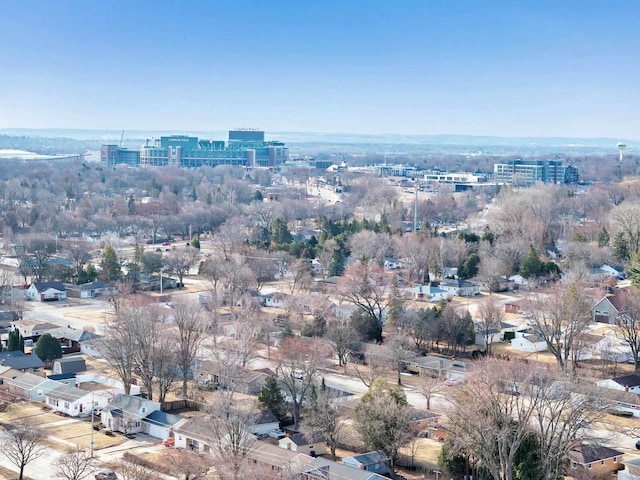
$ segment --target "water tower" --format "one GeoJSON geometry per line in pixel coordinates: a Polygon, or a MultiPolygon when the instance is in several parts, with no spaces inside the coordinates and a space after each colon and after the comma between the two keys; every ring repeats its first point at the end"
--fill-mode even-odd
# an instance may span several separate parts
{"type": "Polygon", "coordinates": [[[626,149],[627,145],[622,142],[617,143],[617,147],[619,151],[619,161],[622,162],[623,158],[623,153],[626,149]]]}

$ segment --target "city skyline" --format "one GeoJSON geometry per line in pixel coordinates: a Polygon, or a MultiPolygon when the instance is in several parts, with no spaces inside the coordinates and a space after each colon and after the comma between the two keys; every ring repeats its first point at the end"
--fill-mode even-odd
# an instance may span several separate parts
{"type": "Polygon", "coordinates": [[[515,5],[510,2],[324,2],[315,5],[292,2],[183,2],[179,6],[163,1],[152,3],[10,2],[0,0],[0,31],[4,32],[0,50],[0,62],[7,67],[0,76],[0,128],[68,128],[220,131],[232,127],[257,127],[270,131],[372,134],[604,137],[637,139],[638,67],[631,62],[640,42],[631,34],[640,5],[630,1],[616,2],[616,10],[603,2],[537,2],[515,5]]]}

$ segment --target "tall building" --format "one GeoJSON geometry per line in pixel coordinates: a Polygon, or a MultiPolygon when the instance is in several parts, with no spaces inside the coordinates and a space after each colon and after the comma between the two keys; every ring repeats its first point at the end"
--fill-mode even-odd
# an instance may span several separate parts
{"type": "Polygon", "coordinates": [[[496,183],[503,184],[512,184],[520,186],[530,186],[537,182],[563,184],[577,183],[579,179],[578,169],[573,166],[565,166],[561,160],[520,160],[513,160],[503,163],[494,164],[494,179],[496,183]]]}
{"type": "Polygon", "coordinates": [[[103,145],[101,149],[101,161],[109,165],[124,163],[132,165],[193,167],[226,165],[275,167],[288,159],[288,150],[282,142],[264,140],[264,132],[255,130],[231,130],[229,134],[229,141],[213,140],[202,140],[195,137],[180,135],[163,136],[158,139],[149,140],[141,147],[140,151],[134,151],[121,148],[115,145],[103,145]]]}

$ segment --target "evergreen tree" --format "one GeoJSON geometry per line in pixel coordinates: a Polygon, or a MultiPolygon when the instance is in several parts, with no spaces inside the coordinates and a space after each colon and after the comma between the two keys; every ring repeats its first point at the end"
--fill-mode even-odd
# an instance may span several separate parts
{"type": "Polygon", "coordinates": [[[612,252],[614,256],[617,261],[623,263],[629,260],[631,254],[629,244],[623,232],[618,232],[614,237],[612,245],[612,252]]]}
{"type": "Polygon", "coordinates": [[[258,400],[259,404],[265,409],[269,411],[279,420],[283,420],[286,416],[285,398],[275,378],[273,377],[268,377],[264,385],[261,390],[258,400]]]}
{"type": "Polygon", "coordinates": [[[344,253],[341,247],[334,250],[331,258],[328,270],[328,276],[341,276],[344,271],[344,253]]]}
{"type": "Polygon", "coordinates": [[[7,344],[7,351],[20,351],[24,352],[24,340],[22,336],[18,330],[13,330],[15,331],[10,332],[8,337],[7,344]]]}
{"type": "Polygon", "coordinates": [[[191,247],[198,249],[200,249],[201,248],[200,243],[198,236],[194,236],[191,241],[190,243],[191,247]]]}
{"type": "Polygon", "coordinates": [[[540,259],[538,253],[531,243],[527,253],[520,265],[519,273],[525,278],[535,278],[540,277],[543,273],[543,263],[540,259]]]}
{"type": "Polygon", "coordinates": [[[480,257],[476,253],[472,253],[465,261],[458,270],[458,277],[464,279],[471,278],[477,275],[479,267],[480,261],[480,257]]]}
{"type": "Polygon", "coordinates": [[[400,291],[398,283],[397,275],[394,275],[393,283],[392,283],[388,301],[387,322],[393,326],[400,326],[405,313],[406,306],[405,305],[405,300],[400,291]]]}
{"type": "Polygon", "coordinates": [[[271,242],[277,245],[288,244],[292,243],[293,239],[289,231],[287,221],[282,218],[277,218],[273,221],[272,228],[271,238],[271,242]]]}
{"type": "Polygon", "coordinates": [[[603,247],[608,246],[610,241],[610,237],[609,233],[605,227],[603,226],[601,230],[599,231],[597,239],[598,247],[602,248],[603,247]]]}
{"type": "Polygon", "coordinates": [[[50,364],[55,359],[62,357],[62,349],[58,340],[46,332],[38,340],[35,346],[34,352],[41,360],[47,364],[50,364]]]}
{"type": "Polygon", "coordinates": [[[104,250],[101,262],[100,264],[103,278],[108,281],[115,281],[120,279],[122,273],[120,265],[115,251],[111,245],[107,245],[104,250]]]}
{"type": "Polygon", "coordinates": [[[640,251],[639,251],[631,255],[631,263],[629,267],[627,267],[626,272],[628,275],[633,286],[640,288],[640,251]]]}

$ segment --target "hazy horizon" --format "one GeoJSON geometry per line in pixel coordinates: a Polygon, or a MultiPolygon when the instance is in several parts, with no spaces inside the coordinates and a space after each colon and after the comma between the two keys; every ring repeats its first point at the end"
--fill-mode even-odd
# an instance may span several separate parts
{"type": "Polygon", "coordinates": [[[245,1],[132,3],[121,0],[105,3],[89,3],[73,0],[62,2],[2,2],[0,60],[6,66],[0,79],[0,128],[54,128],[218,132],[237,127],[257,127],[269,132],[368,135],[452,135],[529,138],[637,138],[640,69],[632,61],[640,47],[640,41],[633,33],[640,3],[622,0],[612,8],[609,3],[593,0],[556,2],[547,0],[522,4],[505,1],[401,2],[368,1],[307,3],[278,0],[271,2],[245,1]]]}

